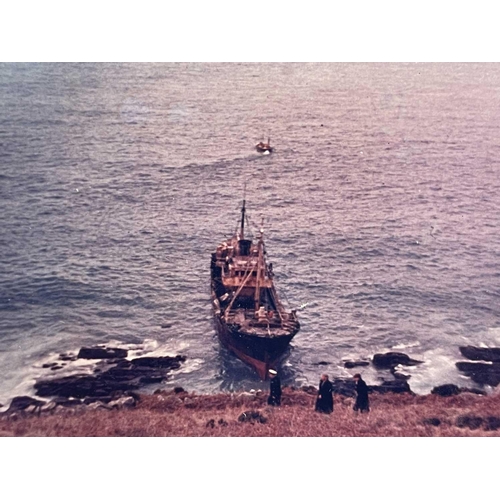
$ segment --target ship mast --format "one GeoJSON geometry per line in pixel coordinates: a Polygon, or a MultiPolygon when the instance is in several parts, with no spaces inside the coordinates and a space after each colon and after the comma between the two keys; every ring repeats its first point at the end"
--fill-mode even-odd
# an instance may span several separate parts
{"type": "MultiPolygon", "coordinates": [[[[261,276],[263,268],[262,262],[263,258],[263,233],[264,231],[261,225],[260,234],[258,240],[258,260],[256,278],[256,283],[254,299],[255,305],[255,311],[258,312],[260,305],[260,294],[261,276]]],[[[263,226],[263,220],[262,223],[263,226]]]]}
{"type": "Polygon", "coordinates": [[[245,213],[246,209],[245,208],[245,204],[246,200],[244,198],[243,203],[243,205],[241,211],[242,212],[240,230],[240,239],[244,239],[244,229],[245,217],[245,213]]]}

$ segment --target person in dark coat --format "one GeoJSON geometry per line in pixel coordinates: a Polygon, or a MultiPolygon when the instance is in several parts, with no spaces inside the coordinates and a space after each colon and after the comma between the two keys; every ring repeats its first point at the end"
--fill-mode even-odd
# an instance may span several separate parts
{"type": "Polygon", "coordinates": [[[276,370],[270,369],[268,373],[270,378],[270,393],[268,399],[268,405],[276,406],[280,406],[281,402],[281,393],[282,395],[280,378],[276,370]]]}
{"type": "Polygon", "coordinates": [[[333,412],[333,384],[328,380],[328,375],[324,374],[321,377],[319,387],[318,394],[315,406],[315,411],[329,414],[333,412]]]}
{"type": "Polygon", "coordinates": [[[353,407],[353,411],[360,411],[362,414],[364,411],[369,412],[368,388],[366,384],[362,379],[360,374],[355,374],[353,378],[354,378],[356,386],[356,390],[357,394],[356,401],[353,407]]]}

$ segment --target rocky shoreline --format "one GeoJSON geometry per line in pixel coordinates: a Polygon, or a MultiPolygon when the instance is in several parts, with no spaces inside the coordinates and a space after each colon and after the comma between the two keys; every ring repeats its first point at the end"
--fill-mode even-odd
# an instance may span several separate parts
{"type": "Polygon", "coordinates": [[[44,412],[51,412],[58,407],[74,407],[83,405],[90,409],[101,408],[118,408],[134,406],[139,397],[136,391],[150,384],[158,384],[168,378],[170,371],[180,368],[186,357],[181,355],[156,357],[150,356],[136,357],[128,361],[128,350],[101,345],[92,347],[82,347],[76,355],[67,353],[59,354],[59,362],[43,364],[42,368],[49,369],[54,372],[80,359],[97,361],[92,374],[80,373],[64,376],[53,375],[36,381],[34,385],[35,395],[45,399],[39,399],[28,396],[22,396],[13,398],[8,409],[4,413],[9,419],[20,412],[40,414],[44,412]]]}
{"type": "MultiPolygon", "coordinates": [[[[11,423],[33,417],[51,417],[57,415],[82,415],[93,410],[120,410],[137,409],[147,398],[163,398],[164,391],[158,389],[154,395],[139,394],[139,390],[150,384],[158,384],[168,378],[171,371],[180,368],[186,356],[165,356],[159,357],[145,356],[127,359],[128,353],[126,349],[100,345],[92,347],[82,347],[77,354],[62,353],[59,357],[60,363],[48,363],[42,367],[53,372],[79,359],[96,361],[92,374],[75,374],[61,377],[54,374],[36,381],[34,388],[36,397],[27,396],[15,397],[0,417],[2,421],[11,423]]],[[[397,401],[397,396],[410,397],[417,401],[427,397],[413,394],[408,383],[409,375],[404,373],[402,367],[419,365],[424,362],[400,352],[389,352],[375,355],[371,360],[348,360],[343,364],[347,368],[356,368],[371,365],[381,371],[387,371],[393,376],[393,380],[384,380],[378,385],[368,385],[371,398],[388,397],[397,401]]],[[[457,361],[456,367],[478,385],[496,387],[500,382],[500,348],[460,347],[460,353],[470,361],[457,361]]],[[[452,384],[445,384],[433,388],[429,397],[450,398],[472,396],[481,397],[487,394],[482,388],[462,388],[452,384]]],[[[343,401],[352,399],[355,395],[354,381],[350,378],[337,378],[332,380],[336,397],[343,401]]],[[[500,422],[500,407],[497,413],[484,416],[480,422],[474,415],[462,421],[467,428],[468,422],[480,428],[483,422],[487,431],[496,431],[496,418],[500,422]]],[[[218,395],[222,406],[224,398],[251,397],[261,402],[265,409],[265,398],[260,390],[247,393],[218,395]]],[[[314,400],[317,393],[316,386],[284,388],[292,396],[303,393],[314,400]]],[[[185,405],[186,399],[195,398],[200,402],[213,396],[189,395],[179,386],[171,393],[185,405]]],[[[437,425],[438,417],[431,416],[426,425],[437,425]]],[[[488,401],[494,401],[494,396],[488,396],[488,401]]]]}

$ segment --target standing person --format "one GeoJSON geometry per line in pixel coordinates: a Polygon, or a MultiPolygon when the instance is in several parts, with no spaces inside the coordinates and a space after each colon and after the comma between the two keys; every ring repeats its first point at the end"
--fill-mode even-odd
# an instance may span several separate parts
{"type": "Polygon", "coordinates": [[[369,412],[368,388],[366,384],[362,379],[360,374],[355,374],[353,378],[354,378],[356,386],[356,390],[357,394],[356,401],[353,407],[353,411],[360,411],[362,414],[364,411],[369,412]]]}
{"type": "Polygon", "coordinates": [[[269,369],[268,373],[270,378],[270,393],[268,399],[268,405],[276,406],[280,406],[281,402],[281,393],[282,395],[280,378],[278,375],[277,371],[273,369],[269,369]]]}
{"type": "Polygon", "coordinates": [[[320,381],[318,394],[315,406],[315,411],[326,413],[328,414],[333,412],[333,384],[329,380],[328,375],[324,374],[321,377],[320,381]]]}

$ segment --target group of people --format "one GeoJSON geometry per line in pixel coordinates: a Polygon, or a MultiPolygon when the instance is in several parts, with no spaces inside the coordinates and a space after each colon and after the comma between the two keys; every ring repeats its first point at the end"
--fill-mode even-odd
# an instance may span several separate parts
{"type": "MultiPolygon", "coordinates": [[[[317,398],[315,405],[315,411],[328,414],[333,412],[334,403],[333,396],[333,384],[329,380],[328,375],[323,374],[320,380],[317,398]]],[[[362,412],[369,412],[369,407],[368,388],[360,374],[355,374],[353,378],[355,382],[355,388],[357,395],[353,410],[362,412]]],[[[281,406],[281,382],[278,374],[276,370],[270,368],[269,372],[270,382],[270,393],[268,399],[268,404],[274,406],[281,406]]]]}

